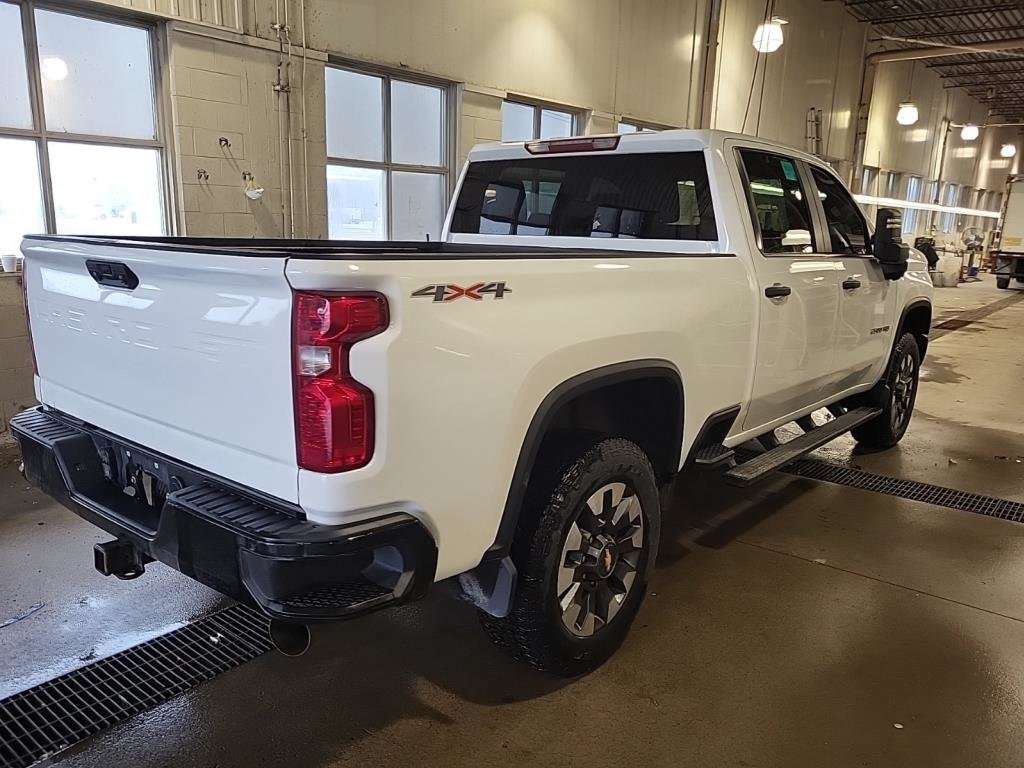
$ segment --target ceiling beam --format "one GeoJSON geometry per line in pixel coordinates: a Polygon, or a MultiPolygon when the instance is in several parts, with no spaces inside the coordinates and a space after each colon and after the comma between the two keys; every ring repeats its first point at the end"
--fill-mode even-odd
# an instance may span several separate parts
{"type": "Polygon", "coordinates": [[[872,18],[871,22],[877,24],[890,24],[939,18],[952,18],[968,16],[979,16],[991,13],[1016,10],[1020,8],[1019,2],[1005,2],[993,5],[975,8],[937,9],[930,12],[917,12],[872,18]]]}
{"type": "MultiPolygon", "coordinates": [[[[938,75],[942,79],[948,79],[964,77],[977,77],[983,75],[995,76],[1008,74],[1013,75],[1024,74],[1024,60],[1022,60],[1022,66],[1017,68],[998,70],[987,70],[957,73],[945,73],[938,75]]],[[[979,63],[978,66],[986,66],[979,63]]],[[[940,67],[945,65],[936,65],[940,67]]]]}
{"type": "MultiPolygon", "coordinates": [[[[913,33],[914,37],[921,39],[930,39],[959,36],[976,35],[991,33],[1005,33],[1009,32],[1019,35],[1024,28],[1024,25],[1018,24],[995,27],[990,27],[972,26],[968,28],[960,30],[945,30],[921,33],[917,32],[913,33]]],[[[962,44],[971,45],[970,41],[962,44]]],[[[988,41],[976,41],[979,42],[990,42],[988,41]]]]}
{"type": "MultiPolygon", "coordinates": [[[[962,88],[983,87],[1002,86],[1024,84],[1024,77],[1020,78],[1008,79],[996,79],[976,80],[968,82],[958,82],[944,83],[942,88],[962,88]]],[[[1024,68],[1015,74],[1024,75],[1024,68]]],[[[969,75],[965,77],[974,77],[978,75],[969,75]]]]}
{"type": "MultiPolygon", "coordinates": [[[[957,67],[976,66],[983,66],[994,64],[1017,63],[1024,67],[1024,55],[1017,55],[1013,56],[1003,56],[977,61],[941,62],[931,62],[926,65],[931,68],[957,67]]],[[[974,53],[987,53],[984,51],[973,51],[965,50],[961,52],[951,51],[947,54],[943,54],[942,58],[946,56],[952,57],[957,56],[970,55],[974,53]]]]}

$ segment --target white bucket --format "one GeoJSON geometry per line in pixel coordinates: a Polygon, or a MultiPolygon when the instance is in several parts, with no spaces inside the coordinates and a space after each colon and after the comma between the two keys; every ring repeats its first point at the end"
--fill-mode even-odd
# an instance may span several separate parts
{"type": "Polygon", "coordinates": [[[17,264],[17,256],[12,254],[10,255],[0,255],[0,265],[4,272],[15,272],[17,264]]]}
{"type": "Polygon", "coordinates": [[[951,255],[940,255],[936,270],[933,274],[933,284],[938,287],[955,287],[958,285],[962,261],[959,256],[951,255]]]}

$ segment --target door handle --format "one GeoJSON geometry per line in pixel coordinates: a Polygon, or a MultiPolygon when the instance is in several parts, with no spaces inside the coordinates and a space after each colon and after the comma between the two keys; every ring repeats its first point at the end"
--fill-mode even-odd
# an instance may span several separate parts
{"type": "Polygon", "coordinates": [[[850,278],[842,281],[842,288],[845,290],[853,290],[857,289],[861,287],[861,281],[854,279],[850,278]]]}
{"type": "Polygon", "coordinates": [[[774,285],[766,287],[764,291],[765,296],[769,298],[780,298],[788,296],[791,294],[791,287],[779,284],[774,284],[774,285]]]}

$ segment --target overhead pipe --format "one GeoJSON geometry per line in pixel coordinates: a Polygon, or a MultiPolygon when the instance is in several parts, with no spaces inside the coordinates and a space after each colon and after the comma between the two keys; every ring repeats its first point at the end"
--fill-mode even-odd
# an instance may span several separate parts
{"type": "MultiPolygon", "coordinates": [[[[983,53],[1010,50],[1024,49],[1024,38],[994,41],[965,45],[945,45],[876,52],[868,55],[865,63],[869,66],[890,62],[907,61],[962,55],[969,53],[983,53]]],[[[916,42],[911,39],[907,42],[916,42]]]]}

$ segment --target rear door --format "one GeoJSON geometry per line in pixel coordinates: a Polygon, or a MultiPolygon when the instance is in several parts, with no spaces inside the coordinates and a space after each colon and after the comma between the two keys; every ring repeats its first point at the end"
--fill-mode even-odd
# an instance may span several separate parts
{"type": "Polygon", "coordinates": [[[291,291],[284,274],[285,257],[190,251],[186,248],[139,243],[43,238],[25,240],[25,274],[31,327],[38,368],[37,395],[43,403],[155,451],[291,502],[297,500],[297,466],[294,433],[291,349],[291,291]]]}
{"type": "Polygon", "coordinates": [[[826,231],[822,251],[833,259],[837,274],[838,315],[834,365],[836,379],[831,385],[836,393],[858,385],[877,382],[889,354],[897,295],[897,287],[884,277],[880,266],[871,253],[869,232],[866,220],[850,194],[836,176],[824,168],[810,165],[810,172],[815,184],[826,231]]]}
{"type": "Polygon", "coordinates": [[[809,193],[813,186],[801,161],[781,153],[742,145],[736,149],[736,157],[750,213],[757,250],[754,255],[760,317],[752,397],[742,429],[749,430],[778,421],[817,402],[825,395],[826,387],[833,375],[833,354],[838,300],[835,264],[831,258],[821,256],[809,193]]]}

